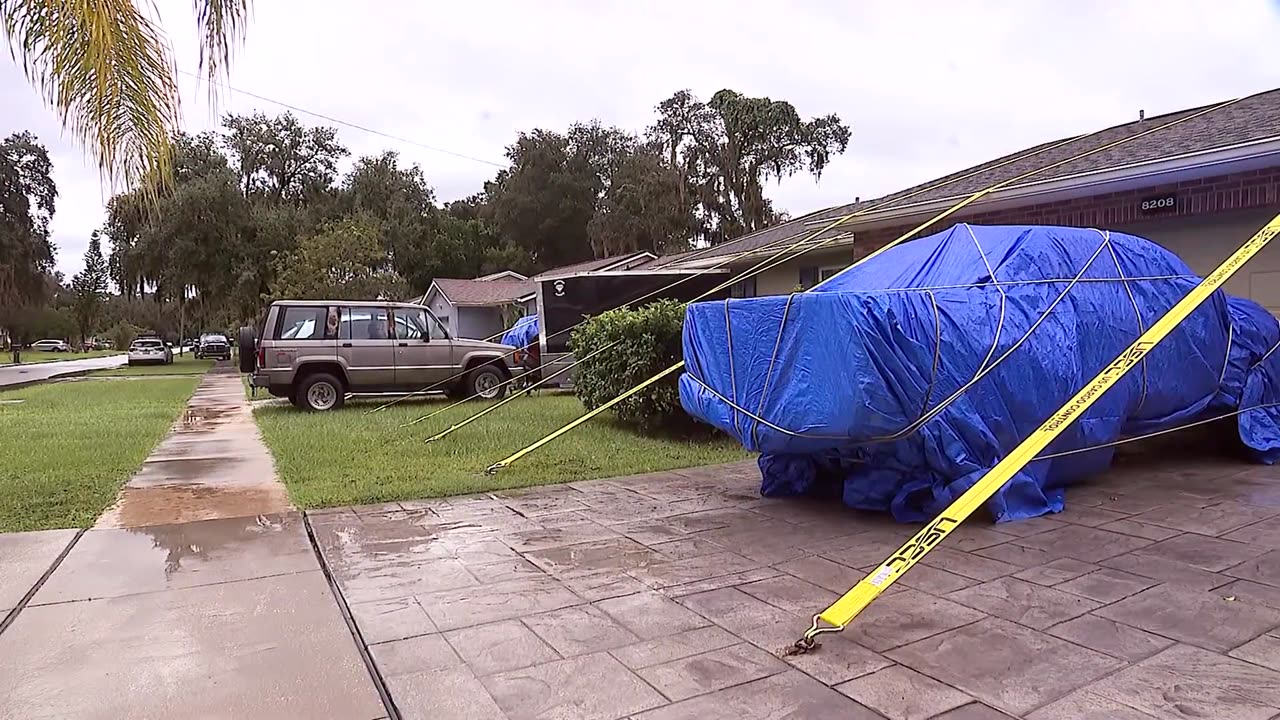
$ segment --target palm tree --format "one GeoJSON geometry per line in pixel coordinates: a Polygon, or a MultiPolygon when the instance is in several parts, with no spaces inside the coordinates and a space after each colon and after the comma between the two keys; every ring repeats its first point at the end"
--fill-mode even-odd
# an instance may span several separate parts
{"type": "MultiPolygon", "coordinates": [[[[0,0],[0,30],[8,38],[11,55],[58,115],[63,126],[90,151],[105,178],[136,188],[144,178],[168,182],[172,167],[172,140],[180,124],[180,100],[172,51],[150,0],[0,0]]],[[[193,0],[201,37],[199,69],[208,76],[212,94],[219,73],[225,70],[237,45],[242,42],[251,0],[193,0]]]]}

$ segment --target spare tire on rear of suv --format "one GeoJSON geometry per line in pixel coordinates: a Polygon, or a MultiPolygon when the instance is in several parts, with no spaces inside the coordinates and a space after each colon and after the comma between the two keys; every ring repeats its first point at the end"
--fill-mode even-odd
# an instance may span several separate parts
{"type": "Polygon", "coordinates": [[[256,370],[257,354],[256,333],[253,327],[246,326],[239,329],[238,336],[239,368],[242,373],[251,374],[256,370]]]}

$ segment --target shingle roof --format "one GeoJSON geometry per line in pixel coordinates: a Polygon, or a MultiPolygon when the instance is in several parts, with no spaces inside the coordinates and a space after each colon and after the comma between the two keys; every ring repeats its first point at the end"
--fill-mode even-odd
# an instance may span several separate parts
{"type": "Polygon", "coordinates": [[[471,306],[485,306],[509,304],[534,291],[535,284],[530,281],[504,280],[480,280],[435,278],[434,282],[445,295],[454,305],[471,306]]]}
{"type": "Polygon", "coordinates": [[[599,270],[635,257],[643,253],[638,252],[591,260],[569,265],[553,268],[533,276],[531,280],[539,280],[546,277],[588,272],[599,270]]]}
{"type": "MultiPolygon", "coordinates": [[[[1128,123],[1084,135],[1045,143],[879,198],[825,209],[720,245],[697,254],[697,259],[736,254],[759,249],[790,237],[799,238],[820,228],[804,223],[874,209],[878,212],[895,210],[917,204],[960,199],[998,183],[1109,144],[1191,116],[1212,106],[1204,106],[1128,123]]],[[[1057,179],[1089,174],[1225,148],[1280,136],[1280,88],[1254,95],[1164,129],[1037,174],[1003,189],[1013,189],[1057,179]]],[[[690,254],[660,259],[654,266],[690,259],[690,254]]]]}

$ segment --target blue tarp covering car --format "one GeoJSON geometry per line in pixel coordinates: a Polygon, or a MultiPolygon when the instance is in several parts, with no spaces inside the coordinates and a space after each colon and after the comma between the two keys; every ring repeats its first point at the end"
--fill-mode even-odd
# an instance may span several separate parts
{"type": "Polygon", "coordinates": [[[501,339],[501,344],[519,348],[525,348],[537,340],[539,332],[538,317],[535,313],[521,318],[510,328],[504,333],[501,339]]]}
{"type": "MultiPolygon", "coordinates": [[[[903,522],[931,519],[982,476],[1200,281],[1178,257],[1144,238],[1101,230],[1038,226],[960,226],[888,250],[801,294],[692,304],[683,329],[686,370],[679,382],[682,405],[692,415],[729,433],[760,455],[764,495],[831,495],[852,507],[890,512],[903,522]]],[[[1280,460],[1280,322],[1257,303],[1217,292],[1080,418],[988,501],[987,508],[997,522],[1023,519],[1062,510],[1067,485],[1109,466],[1116,441],[1235,413],[1240,439],[1260,462],[1280,460]]]]}

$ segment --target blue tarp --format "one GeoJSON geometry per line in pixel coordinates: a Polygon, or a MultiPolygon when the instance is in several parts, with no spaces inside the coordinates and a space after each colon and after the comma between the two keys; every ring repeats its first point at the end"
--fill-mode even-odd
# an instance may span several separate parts
{"type": "MultiPolygon", "coordinates": [[[[1006,455],[1200,281],[1179,258],[1150,241],[1120,233],[1061,227],[959,225],[939,234],[909,242],[843,272],[808,293],[701,303],[688,307],[684,331],[686,370],[679,382],[683,408],[759,452],[764,495],[830,494],[857,508],[891,511],[899,521],[931,519],[1006,455]]],[[[1280,385],[1280,323],[1257,303],[1217,292],[1041,455],[1087,448],[1249,408],[1237,417],[1240,439],[1262,463],[1280,459],[1280,385]]],[[[1066,484],[1108,467],[1114,447],[1031,462],[986,504],[996,521],[1023,519],[1062,510],[1066,484]]]]}
{"type": "Polygon", "coordinates": [[[509,329],[502,335],[501,344],[520,348],[524,348],[536,341],[539,333],[538,317],[535,313],[521,318],[509,329]]]}

